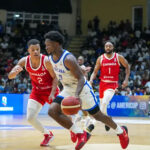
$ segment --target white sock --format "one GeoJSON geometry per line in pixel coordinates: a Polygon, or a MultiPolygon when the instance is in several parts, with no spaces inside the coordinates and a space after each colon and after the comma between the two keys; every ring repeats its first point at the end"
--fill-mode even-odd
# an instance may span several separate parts
{"type": "Polygon", "coordinates": [[[72,131],[75,133],[83,133],[83,130],[74,124],[73,124],[70,129],[72,131]]]}
{"type": "Polygon", "coordinates": [[[123,132],[123,130],[118,124],[117,127],[115,130],[116,130],[116,134],[122,134],[123,132]]]}

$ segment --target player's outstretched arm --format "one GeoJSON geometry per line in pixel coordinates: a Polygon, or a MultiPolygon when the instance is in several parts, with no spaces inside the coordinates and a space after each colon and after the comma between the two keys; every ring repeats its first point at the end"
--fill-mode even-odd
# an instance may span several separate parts
{"type": "Polygon", "coordinates": [[[24,57],[20,59],[15,67],[14,66],[10,72],[9,71],[8,77],[9,79],[13,79],[14,78],[22,71],[24,66],[25,66],[25,61],[26,57],[24,57]]]}
{"type": "Polygon", "coordinates": [[[79,98],[79,96],[83,88],[84,84],[85,81],[84,76],[80,67],[77,62],[76,58],[72,55],[68,55],[67,57],[66,55],[66,58],[64,62],[65,66],[69,69],[72,74],[78,81],[78,82],[75,94],[76,97],[79,98]]]}
{"type": "Polygon", "coordinates": [[[94,78],[95,79],[100,68],[100,65],[101,57],[97,57],[99,58],[97,59],[95,67],[93,73],[91,74],[90,81],[91,86],[93,83],[94,78]]]}
{"type": "Polygon", "coordinates": [[[122,88],[126,88],[124,87],[128,86],[128,81],[130,74],[130,67],[128,61],[121,55],[120,54],[118,58],[120,63],[120,64],[124,66],[122,67],[125,67],[125,72],[126,74],[125,79],[122,84],[122,88]]]}
{"type": "Polygon", "coordinates": [[[54,99],[54,94],[55,96],[57,86],[58,84],[58,80],[54,71],[52,65],[48,59],[47,55],[45,58],[45,65],[50,74],[53,79],[52,84],[52,90],[50,96],[50,100],[51,98],[54,99]]]}

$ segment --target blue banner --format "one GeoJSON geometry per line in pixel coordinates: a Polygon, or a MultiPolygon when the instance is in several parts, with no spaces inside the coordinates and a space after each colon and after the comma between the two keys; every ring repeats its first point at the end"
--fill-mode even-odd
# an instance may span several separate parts
{"type": "Polygon", "coordinates": [[[21,94],[0,94],[0,114],[23,114],[23,95],[21,94]]]}
{"type": "MultiPolygon", "coordinates": [[[[114,96],[110,102],[109,106],[108,104],[108,110],[107,108],[108,115],[112,116],[127,117],[148,117],[149,114],[150,116],[150,96],[146,96],[146,95],[144,96],[114,96]]],[[[0,94],[0,114],[26,114],[27,112],[27,106],[29,95],[30,94],[0,94]]],[[[45,114],[47,115],[49,107],[49,104],[45,104],[41,110],[39,114],[45,114]]],[[[96,96],[99,101],[99,96],[97,92],[96,96]]]]}
{"type": "Polygon", "coordinates": [[[107,108],[108,114],[108,115],[113,116],[118,116],[123,117],[121,116],[132,117],[148,117],[148,113],[150,112],[150,103],[149,105],[150,100],[150,96],[146,96],[146,95],[144,96],[128,96],[130,97],[126,96],[114,96],[110,102],[109,106],[108,104],[108,110],[107,108]]]}

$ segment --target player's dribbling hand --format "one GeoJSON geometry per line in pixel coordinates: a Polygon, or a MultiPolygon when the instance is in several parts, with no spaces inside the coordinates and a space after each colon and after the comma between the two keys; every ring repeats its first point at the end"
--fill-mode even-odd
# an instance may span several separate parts
{"type": "Polygon", "coordinates": [[[126,80],[124,80],[122,84],[122,88],[126,88],[124,87],[128,86],[128,81],[126,80]]]}

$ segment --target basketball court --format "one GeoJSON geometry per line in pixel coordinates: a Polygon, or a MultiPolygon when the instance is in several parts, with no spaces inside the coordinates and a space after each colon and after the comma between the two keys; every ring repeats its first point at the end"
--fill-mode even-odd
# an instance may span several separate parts
{"type": "MultiPolygon", "coordinates": [[[[60,126],[54,121],[52,119],[45,115],[43,116],[39,116],[40,121],[48,128],[53,131],[54,135],[55,136],[54,141],[51,142],[49,147],[41,147],[39,146],[41,141],[42,141],[43,137],[39,132],[33,129],[31,125],[29,125],[27,121],[25,116],[17,115],[13,116],[9,115],[1,115],[0,124],[0,150],[74,150],[75,145],[71,141],[69,132],[65,129],[60,126]]],[[[150,119],[148,118],[115,118],[113,119],[121,125],[124,124],[124,125],[128,126],[130,141],[129,148],[128,146],[127,150],[150,150],[150,119]]],[[[121,150],[121,147],[119,143],[119,139],[118,138],[113,130],[106,132],[102,123],[97,122],[94,130],[90,139],[86,145],[84,146],[83,150],[101,150],[121,150]]]]}

